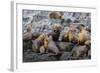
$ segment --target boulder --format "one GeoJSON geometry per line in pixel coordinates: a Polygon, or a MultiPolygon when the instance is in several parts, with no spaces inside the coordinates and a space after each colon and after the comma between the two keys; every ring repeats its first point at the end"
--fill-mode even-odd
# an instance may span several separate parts
{"type": "Polygon", "coordinates": [[[75,46],[72,51],[72,56],[74,57],[81,58],[85,56],[86,56],[87,51],[88,51],[86,46],[75,46]]]}
{"type": "Polygon", "coordinates": [[[29,40],[25,41],[23,41],[23,50],[31,49],[32,47],[32,42],[29,40]]]}
{"type": "Polygon", "coordinates": [[[73,48],[73,44],[68,42],[56,42],[56,44],[60,51],[64,51],[71,52],[73,48]]]}
{"type": "Polygon", "coordinates": [[[56,61],[57,60],[54,54],[52,53],[46,53],[48,54],[43,54],[38,56],[38,61],[56,61]]]}
{"type": "Polygon", "coordinates": [[[89,50],[88,53],[88,58],[91,59],[91,50],[89,50]]]}
{"type": "Polygon", "coordinates": [[[55,54],[51,53],[43,54],[39,53],[35,53],[34,52],[30,53],[26,54],[28,55],[24,55],[23,60],[23,62],[35,62],[48,61],[56,61],[57,60],[55,56],[55,54]]]}
{"type": "Polygon", "coordinates": [[[63,52],[60,58],[60,60],[69,60],[71,54],[69,53],[71,52],[63,52]]]}

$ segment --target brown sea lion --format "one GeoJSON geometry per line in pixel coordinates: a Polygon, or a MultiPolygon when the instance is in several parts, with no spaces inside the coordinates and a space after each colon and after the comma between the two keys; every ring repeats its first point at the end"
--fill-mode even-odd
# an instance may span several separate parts
{"type": "Polygon", "coordinates": [[[43,44],[40,48],[40,53],[44,53],[48,52],[48,46],[49,42],[48,37],[46,34],[44,37],[43,44]]]}
{"type": "Polygon", "coordinates": [[[59,24],[53,24],[52,28],[52,32],[51,33],[53,41],[58,41],[59,39],[60,34],[61,30],[61,25],[59,24]]]}
{"type": "Polygon", "coordinates": [[[52,38],[52,36],[49,36],[49,39],[48,50],[56,54],[58,54],[60,52],[52,38]]]}
{"type": "Polygon", "coordinates": [[[50,13],[49,18],[52,19],[62,19],[63,17],[60,12],[57,11],[53,11],[55,12],[50,13]]]}
{"type": "Polygon", "coordinates": [[[43,45],[44,35],[43,33],[42,35],[40,35],[37,39],[33,40],[32,41],[33,45],[32,43],[32,50],[35,52],[39,52],[39,48],[43,45]]]}
{"type": "Polygon", "coordinates": [[[80,31],[78,35],[78,43],[80,44],[84,44],[86,40],[87,42],[88,38],[88,34],[87,31],[84,26],[81,26],[80,29],[80,31]]]}
{"type": "Polygon", "coordinates": [[[68,42],[76,42],[78,38],[75,28],[72,24],[69,28],[69,31],[67,32],[65,32],[64,37],[68,42]]]}

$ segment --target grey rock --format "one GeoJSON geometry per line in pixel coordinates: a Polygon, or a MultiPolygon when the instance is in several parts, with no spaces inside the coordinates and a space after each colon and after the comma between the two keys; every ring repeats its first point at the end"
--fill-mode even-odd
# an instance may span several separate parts
{"type": "Polygon", "coordinates": [[[88,58],[91,59],[91,50],[89,50],[88,53],[88,58]]]}
{"type": "Polygon", "coordinates": [[[50,54],[48,53],[49,54],[45,54],[38,56],[39,61],[55,61],[56,59],[56,58],[55,55],[54,57],[52,53],[52,56],[50,52],[50,54]]]}
{"type": "Polygon", "coordinates": [[[63,52],[60,58],[60,60],[69,60],[71,53],[69,52],[63,52]]]}
{"type": "Polygon", "coordinates": [[[71,52],[73,48],[73,44],[68,42],[56,42],[56,44],[60,51],[66,51],[71,52]]]}
{"type": "Polygon", "coordinates": [[[75,46],[72,51],[72,56],[79,58],[82,57],[86,56],[86,52],[88,51],[86,46],[75,46]]]}
{"type": "Polygon", "coordinates": [[[29,40],[25,41],[27,40],[23,41],[23,46],[24,50],[31,49],[32,47],[32,42],[29,40]]]}
{"type": "Polygon", "coordinates": [[[35,53],[34,52],[30,53],[26,55],[24,55],[23,63],[24,62],[35,62],[48,61],[56,61],[57,60],[55,56],[55,54],[51,53],[43,54],[39,53],[35,53]]]}

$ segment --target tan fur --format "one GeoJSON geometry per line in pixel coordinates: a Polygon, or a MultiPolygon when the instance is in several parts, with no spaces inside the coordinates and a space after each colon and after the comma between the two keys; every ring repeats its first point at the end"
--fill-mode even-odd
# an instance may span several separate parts
{"type": "Polygon", "coordinates": [[[75,27],[72,25],[70,25],[69,31],[66,33],[65,33],[64,37],[70,42],[77,41],[78,39],[77,35],[75,31],[75,27]]]}
{"type": "Polygon", "coordinates": [[[53,12],[49,15],[50,20],[51,19],[53,18],[54,19],[62,19],[63,18],[60,12],[55,11],[53,12]]]}
{"type": "Polygon", "coordinates": [[[41,44],[39,51],[40,49],[40,52],[44,50],[45,52],[47,50],[49,41],[48,38],[48,36],[44,34],[43,34],[38,37],[38,41],[42,43],[42,46],[41,44]]]}
{"type": "Polygon", "coordinates": [[[43,45],[46,50],[48,47],[48,42],[49,44],[48,37],[49,36],[45,36],[44,39],[44,45],[43,45]]]}
{"type": "Polygon", "coordinates": [[[78,35],[78,42],[80,43],[84,43],[87,39],[87,31],[83,28],[82,28],[78,35]]]}

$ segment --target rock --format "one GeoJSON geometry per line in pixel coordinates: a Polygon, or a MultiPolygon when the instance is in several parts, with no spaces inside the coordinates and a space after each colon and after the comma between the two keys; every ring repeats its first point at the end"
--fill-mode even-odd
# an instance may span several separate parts
{"type": "Polygon", "coordinates": [[[88,53],[88,58],[91,59],[91,50],[89,50],[88,53]]]}
{"type": "Polygon", "coordinates": [[[34,15],[33,17],[33,21],[37,22],[47,18],[47,17],[40,15],[34,15]]]}
{"type": "MultiPolygon", "coordinates": [[[[23,13],[23,31],[23,62],[27,62],[50,61],[68,60],[73,60],[86,59],[90,59],[91,57],[91,37],[90,39],[91,33],[91,28],[90,21],[89,21],[91,17],[90,16],[92,15],[87,15],[88,13],[69,12],[48,11],[44,11],[30,10],[24,10],[23,13]],[[77,24],[77,28],[74,29],[77,30],[77,34],[79,33],[79,29],[78,28],[81,22],[82,23],[83,23],[85,27],[86,31],[85,34],[84,34],[83,36],[80,32],[80,36],[79,43],[84,42],[86,43],[81,45],[83,45],[84,46],[80,46],[81,44],[78,44],[76,40],[74,39],[73,38],[74,42],[72,41],[69,43],[67,39],[67,38],[64,37],[65,32],[67,33],[70,29],[69,25],[74,25],[76,27],[77,24]],[[52,36],[52,39],[49,40],[48,47],[48,52],[45,52],[45,50],[43,46],[44,35],[41,34],[46,33],[48,36],[52,36]],[[87,34],[86,37],[86,38],[85,39],[85,35],[86,34],[87,34]],[[88,23],[90,24],[87,24],[88,23]],[[89,27],[86,27],[87,26],[89,27]],[[88,33],[87,32],[88,30],[88,33]]],[[[71,34],[71,36],[70,39],[72,36],[71,34]]]]}
{"type": "Polygon", "coordinates": [[[60,60],[69,60],[71,54],[69,53],[71,52],[63,52],[60,58],[60,60]]]}
{"type": "Polygon", "coordinates": [[[91,48],[91,40],[87,40],[85,43],[85,44],[89,51],[91,48]]]}
{"type": "Polygon", "coordinates": [[[54,54],[49,53],[47,54],[43,54],[38,56],[39,61],[56,61],[57,60],[55,56],[54,55],[54,54]]]}
{"type": "Polygon", "coordinates": [[[37,59],[38,55],[39,54],[34,53],[31,53],[27,54],[25,57],[24,55],[23,62],[33,62],[38,61],[38,57],[37,59]]]}
{"type": "Polygon", "coordinates": [[[29,40],[25,41],[27,40],[23,41],[23,50],[31,49],[32,47],[32,42],[29,40]]]}
{"type": "Polygon", "coordinates": [[[77,46],[73,48],[72,52],[72,56],[75,57],[80,58],[86,56],[87,51],[88,51],[86,46],[77,46]]]}
{"type": "Polygon", "coordinates": [[[64,51],[71,52],[73,47],[73,44],[68,42],[56,42],[56,44],[60,51],[64,51]]]}
{"type": "Polygon", "coordinates": [[[26,55],[24,55],[23,62],[38,62],[41,61],[39,62],[44,61],[56,61],[57,60],[55,54],[51,53],[43,54],[39,53],[35,53],[34,52],[30,53],[26,55]]]}

